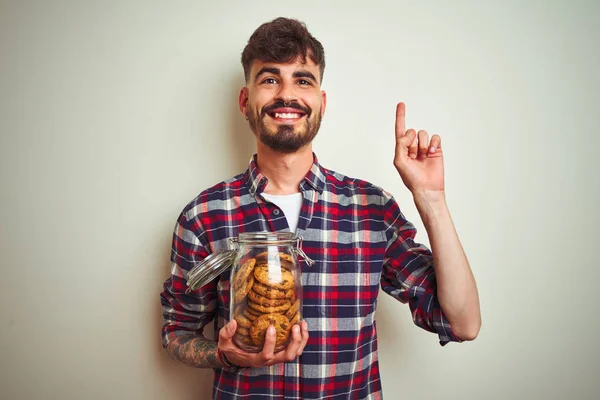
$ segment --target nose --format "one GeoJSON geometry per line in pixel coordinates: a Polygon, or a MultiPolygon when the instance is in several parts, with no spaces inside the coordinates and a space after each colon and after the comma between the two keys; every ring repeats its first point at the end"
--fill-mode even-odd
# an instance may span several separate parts
{"type": "Polygon", "coordinates": [[[287,82],[283,81],[280,85],[279,90],[276,97],[277,100],[280,100],[287,104],[289,104],[293,102],[297,102],[297,97],[295,93],[295,88],[293,82],[287,82]]]}

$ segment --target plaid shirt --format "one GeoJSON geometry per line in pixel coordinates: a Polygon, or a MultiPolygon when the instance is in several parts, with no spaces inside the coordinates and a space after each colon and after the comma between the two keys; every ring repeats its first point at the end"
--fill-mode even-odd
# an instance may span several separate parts
{"type": "MultiPolygon", "coordinates": [[[[409,305],[415,325],[438,334],[442,345],[452,341],[460,341],[452,332],[437,299],[432,254],[426,247],[414,242],[415,227],[405,219],[396,202],[390,194],[372,184],[344,176],[320,166],[315,155],[313,166],[300,184],[303,200],[296,234],[303,237],[303,251],[316,262],[311,268],[300,258],[303,289],[303,318],[308,322],[309,340],[302,355],[293,361],[268,367],[244,369],[235,373],[219,368],[215,370],[213,393],[214,399],[381,399],[382,395],[378,363],[375,312],[379,287],[401,302],[409,305]]],[[[174,230],[171,258],[172,274],[165,283],[161,298],[164,324],[162,331],[164,347],[177,336],[201,333],[204,326],[217,317],[214,337],[229,319],[229,270],[205,286],[186,296],[186,277],[189,270],[210,253],[229,248],[229,239],[242,232],[289,231],[286,218],[277,206],[264,200],[261,195],[268,180],[259,172],[254,156],[244,173],[204,191],[185,207],[179,217],[174,230]]]]}

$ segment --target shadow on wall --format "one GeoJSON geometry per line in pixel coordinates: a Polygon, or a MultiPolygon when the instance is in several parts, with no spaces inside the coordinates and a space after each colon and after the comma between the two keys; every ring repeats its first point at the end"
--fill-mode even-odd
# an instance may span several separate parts
{"type": "MultiPolygon", "coordinates": [[[[198,369],[187,366],[170,358],[163,348],[160,335],[162,326],[162,310],[160,304],[159,293],[156,293],[156,303],[152,303],[152,313],[155,317],[154,330],[152,334],[156,337],[154,349],[159,367],[167,384],[172,390],[172,399],[199,399],[212,398],[213,369],[198,369]]],[[[227,143],[223,146],[229,150],[223,156],[230,160],[231,176],[246,170],[250,157],[255,153],[255,139],[238,107],[238,97],[240,89],[245,85],[243,77],[236,76],[232,81],[230,94],[227,98],[227,104],[222,108],[228,111],[222,116],[228,120],[228,133],[222,136],[227,143]]],[[[166,227],[161,227],[158,236],[162,238],[157,247],[164,249],[159,255],[159,259],[167,261],[157,263],[160,270],[156,275],[162,280],[152,287],[161,287],[170,270],[170,256],[173,224],[166,227]]],[[[213,339],[213,322],[204,327],[204,333],[207,338],[213,339]]],[[[209,152],[217,150],[206,148],[204,150],[209,152]]],[[[200,187],[198,192],[205,189],[200,187]]]]}

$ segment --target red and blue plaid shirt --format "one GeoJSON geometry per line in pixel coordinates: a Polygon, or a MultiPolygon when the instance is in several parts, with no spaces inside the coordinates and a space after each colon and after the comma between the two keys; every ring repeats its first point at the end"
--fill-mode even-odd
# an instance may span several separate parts
{"type": "MultiPolygon", "coordinates": [[[[303,238],[303,251],[316,262],[311,268],[300,258],[303,289],[303,317],[308,323],[309,339],[302,355],[293,361],[268,367],[246,369],[233,373],[223,369],[215,369],[213,395],[214,399],[381,399],[382,395],[378,363],[375,313],[379,288],[410,307],[415,325],[438,334],[442,346],[450,341],[460,341],[453,333],[437,299],[432,255],[428,248],[414,241],[416,232],[414,226],[405,219],[393,197],[382,189],[364,181],[347,177],[322,167],[315,156],[312,167],[300,185],[303,201],[296,234],[303,238]]],[[[198,262],[211,253],[229,248],[229,239],[242,232],[289,231],[286,218],[277,206],[264,200],[261,195],[268,181],[259,171],[254,157],[244,173],[200,193],[181,213],[174,230],[171,258],[172,274],[165,283],[161,298],[164,324],[162,331],[164,347],[177,336],[202,333],[203,327],[215,318],[215,337],[229,319],[229,270],[205,286],[185,295],[187,272],[198,262]]]]}

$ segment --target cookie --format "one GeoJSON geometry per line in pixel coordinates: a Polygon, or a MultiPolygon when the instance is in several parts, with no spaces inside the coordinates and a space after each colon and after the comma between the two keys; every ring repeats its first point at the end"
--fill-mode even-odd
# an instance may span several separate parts
{"type": "Polygon", "coordinates": [[[242,304],[237,305],[234,309],[233,314],[234,318],[239,315],[242,314],[245,308],[245,304],[242,303],[242,304]]]}
{"type": "MultiPolygon", "coordinates": [[[[289,270],[294,268],[295,264],[293,256],[279,251],[278,255],[281,267],[289,270]]],[[[255,257],[257,265],[262,264],[268,264],[269,256],[268,252],[264,252],[259,254],[255,257]]],[[[276,257],[274,254],[271,256],[271,260],[276,257]]]]}
{"type": "Polygon", "coordinates": [[[237,290],[245,283],[250,275],[251,275],[256,264],[256,261],[253,257],[244,263],[237,271],[234,276],[232,284],[234,289],[237,290]]]}
{"type": "Polygon", "coordinates": [[[286,312],[285,315],[288,319],[292,319],[294,315],[298,312],[300,302],[298,298],[286,312]]]}
{"type": "Polygon", "coordinates": [[[244,314],[243,314],[235,316],[235,319],[237,323],[238,327],[248,328],[252,325],[252,321],[247,318],[244,314]]]}
{"type": "Polygon", "coordinates": [[[256,320],[260,315],[263,315],[256,311],[254,312],[250,311],[250,308],[246,308],[244,311],[243,315],[249,320],[252,321],[256,320]]]}
{"type": "MultiPolygon", "coordinates": [[[[248,314],[256,316],[261,316],[262,314],[260,311],[253,309],[249,307],[246,307],[244,310],[245,314],[248,314]]],[[[247,301],[246,304],[247,306],[247,301]]]]}
{"type": "Polygon", "coordinates": [[[278,347],[285,344],[289,337],[290,333],[290,324],[288,319],[284,316],[280,314],[270,314],[268,315],[263,315],[253,322],[252,326],[250,329],[250,336],[256,346],[261,347],[264,345],[265,337],[267,328],[272,325],[276,328],[276,347],[278,347]]]}
{"type": "Polygon", "coordinates": [[[251,301],[248,301],[248,307],[254,310],[264,314],[279,314],[283,313],[288,310],[291,306],[291,302],[287,301],[283,304],[279,306],[271,307],[265,307],[259,304],[257,304],[251,301]]]}
{"type": "Polygon", "coordinates": [[[292,326],[298,323],[299,323],[300,319],[300,314],[298,311],[290,320],[290,325],[292,326]]]}
{"type": "Polygon", "coordinates": [[[246,346],[250,346],[254,347],[255,345],[254,341],[252,339],[249,335],[242,335],[238,333],[236,333],[233,337],[235,343],[240,347],[246,346]]]}
{"type": "Polygon", "coordinates": [[[236,331],[236,335],[237,334],[241,336],[245,336],[249,337],[249,326],[248,328],[242,327],[238,327],[236,331]]]}
{"type": "Polygon", "coordinates": [[[280,274],[273,271],[269,275],[269,268],[264,265],[260,265],[254,269],[254,276],[257,280],[265,285],[276,289],[283,290],[287,290],[292,289],[295,285],[295,281],[293,276],[291,272],[284,269],[279,270],[280,274]]]}
{"type": "Polygon", "coordinates": [[[234,298],[234,302],[235,304],[239,304],[245,298],[252,287],[254,283],[254,278],[251,274],[245,282],[235,293],[234,298]]]}
{"type": "Polygon", "coordinates": [[[267,251],[260,253],[259,254],[255,256],[255,258],[258,264],[267,264],[268,262],[268,256],[269,252],[267,251]]]}
{"type": "Polygon", "coordinates": [[[274,307],[279,306],[283,304],[289,300],[283,299],[272,299],[268,298],[258,295],[255,291],[251,290],[250,290],[248,294],[248,300],[253,302],[256,304],[261,305],[265,307],[274,307]]]}
{"type": "Polygon", "coordinates": [[[286,291],[280,290],[264,285],[256,280],[253,286],[252,290],[257,294],[265,298],[272,299],[282,299],[291,298],[294,294],[294,290],[292,289],[286,291]]]}
{"type": "Polygon", "coordinates": [[[287,269],[291,269],[295,268],[296,263],[292,255],[283,253],[279,253],[280,257],[280,263],[282,267],[287,269]]]}

